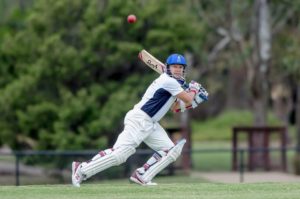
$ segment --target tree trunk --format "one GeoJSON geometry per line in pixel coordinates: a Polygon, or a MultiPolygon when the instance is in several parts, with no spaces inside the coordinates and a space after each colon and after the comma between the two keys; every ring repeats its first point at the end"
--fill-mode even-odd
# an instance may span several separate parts
{"type": "Polygon", "coordinates": [[[298,83],[297,86],[297,94],[296,109],[296,123],[297,139],[297,152],[300,156],[300,83],[298,83]]]}
{"type": "MultiPolygon", "coordinates": [[[[254,43],[253,66],[252,69],[254,70],[249,72],[252,74],[251,90],[253,99],[254,123],[255,126],[265,126],[267,123],[268,97],[269,90],[268,85],[268,62],[270,58],[271,34],[270,30],[269,11],[268,7],[267,0],[256,0],[255,4],[254,31],[254,43]]],[[[252,156],[254,167],[260,167],[264,164],[263,153],[259,152],[251,153],[252,156]]],[[[259,133],[254,133],[254,148],[264,148],[263,135],[259,133]]]]}
{"type": "Polygon", "coordinates": [[[180,114],[180,120],[183,137],[186,138],[187,141],[185,145],[184,145],[182,157],[182,166],[185,173],[188,174],[190,170],[191,166],[191,152],[190,154],[191,146],[191,127],[190,122],[189,111],[186,111],[180,114]]]}
{"type": "Polygon", "coordinates": [[[296,126],[297,140],[296,144],[297,150],[296,149],[297,153],[295,154],[294,161],[294,169],[296,174],[299,175],[300,175],[300,83],[298,83],[297,86],[296,92],[297,97],[296,104],[296,126]]]}
{"type": "MultiPolygon", "coordinates": [[[[182,135],[184,139],[185,137],[187,141],[183,149],[182,160],[182,166],[185,173],[188,174],[190,170],[191,166],[191,152],[190,154],[191,148],[191,132],[190,115],[190,111],[185,111],[180,114],[180,124],[182,131],[182,135]]],[[[185,55],[186,58],[188,63],[192,65],[192,56],[191,54],[186,52],[185,55]]]]}

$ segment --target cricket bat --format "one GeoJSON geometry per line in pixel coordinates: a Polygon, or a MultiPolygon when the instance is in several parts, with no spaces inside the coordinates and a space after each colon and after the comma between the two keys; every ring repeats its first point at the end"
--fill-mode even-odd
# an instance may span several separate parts
{"type": "Polygon", "coordinates": [[[166,67],[165,64],[164,64],[156,58],[150,54],[150,53],[143,49],[143,50],[140,51],[138,56],[139,58],[140,59],[148,66],[155,71],[160,74],[164,73],[166,71],[166,67]]]}
{"type": "MultiPolygon", "coordinates": [[[[145,64],[158,73],[161,74],[165,72],[166,72],[167,68],[165,64],[164,64],[148,52],[144,49],[140,51],[138,55],[139,59],[141,59],[145,64]]],[[[185,83],[181,86],[185,89],[189,88],[187,87],[189,86],[185,83]]]]}

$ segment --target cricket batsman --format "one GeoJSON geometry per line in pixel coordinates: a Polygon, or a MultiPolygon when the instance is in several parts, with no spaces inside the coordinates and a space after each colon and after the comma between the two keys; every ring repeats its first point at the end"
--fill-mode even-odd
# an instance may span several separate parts
{"type": "Polygon", "coordinates": [[[171,54],[166,61],[166,72],[162,74],[150,84],[142,98],[126,115],[124,121],[124,129],[119,135],[113,147],[99,152],[90,160],[86,162],[72,162],[72,182],[75,187],[80,187],[80,184],[92,176],[110,167],[119,165],[125,162],[131,155],[135,153],[137,147],[143,142],[156,152],[143,166],[134,171],[130,178],[131,181],[140,185],[157,185],[151,181],[156,175],[179,157],[186,141],[184,139],[180,141],[175,145],[171,140],[166,132],[159,123],[170,108],[173,112],[184,111],[189,108],[196,108],[202,102],[208,100],[208,93],[199,83],[192,81],[188,84],[188,88],[183,88],[184,83],[186,86],[185,77],[185,72],[187,65],[185,58],[179,54],[171,54]]]}

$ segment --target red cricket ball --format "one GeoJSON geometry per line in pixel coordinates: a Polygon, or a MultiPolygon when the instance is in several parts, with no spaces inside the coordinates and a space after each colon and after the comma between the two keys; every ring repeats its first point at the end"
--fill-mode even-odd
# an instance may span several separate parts
{"type": "Polygon", "coordinates": [[[127,19],[128,23],[135,23],[137,19],[135,15],[131,14],[129,15],[128,15],[127,19]]]}

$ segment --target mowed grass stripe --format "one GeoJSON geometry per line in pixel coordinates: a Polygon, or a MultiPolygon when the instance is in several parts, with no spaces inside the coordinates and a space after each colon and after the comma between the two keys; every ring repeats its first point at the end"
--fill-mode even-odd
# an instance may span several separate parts
{"type": "Polygon", "coordinates": [[[172,199],[179,198],[183,198],[187,199],[192,198],[218,199],[222,198],[227,199],[280,199],[299,199],[300,193],[300,183],[268,183],[236,184],[206,183],[162,183],[157,186],[147,187],[137,186],[137,185],[120,182],[115,183],[99,184],[85,184],[80,188],[75,188],[70,185],[46,185],[22,186],[18,187],[10,186],[4,186],[0,187],[0,193],[1,199],[15,199],[19,198],[26,199],[75,199],[112,198],[130,199],[141,198],[168,198],[172,199]]]}

